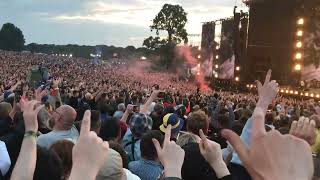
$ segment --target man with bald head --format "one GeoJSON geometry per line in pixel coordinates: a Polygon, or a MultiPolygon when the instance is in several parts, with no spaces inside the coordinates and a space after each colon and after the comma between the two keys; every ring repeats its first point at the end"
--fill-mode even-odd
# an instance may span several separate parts
{"type": "Polygon", "coordinates": [[[52,131],[47,134],[40,135],[38,138],[37,143],[39,146],[48,148],[54,143],[59,140],[61,140],[65,139],[70,140],[74,142],[78,139],[79,135],[79,133],[75,126],[73,124],[76,118],[77,114],[75,110],[70,106],[66,105],[62,105],[54,111],[53,111],[52,115],[52,119],[50,120],[52,124],[52,131]]]}

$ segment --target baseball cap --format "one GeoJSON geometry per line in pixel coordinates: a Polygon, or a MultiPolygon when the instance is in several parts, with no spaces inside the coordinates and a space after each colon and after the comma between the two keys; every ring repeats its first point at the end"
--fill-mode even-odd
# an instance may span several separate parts
{"type": "Polygon", "coordinates": [[[152,126],[153,122],[151,117],[145,114],[141,113],[134,113],[130,119],[129,124],[130,129],[132,133],[135,137],[140,138],[143,134],[152,129],[152,126]]]}
{"type": "Polygon", "coordinates": [[[179,116],[177,114],[173,113],[168,113],[170,114],[166,114],[163,118],[163,124],[159,127],[161,131],[165,133],[166,129],[168,125],[171,125],[172,129],[171,130],[172,133],[176,133],[180,131],[182,128],[184,124],[184,123],[183,119],[179,118],[179,116]]]}

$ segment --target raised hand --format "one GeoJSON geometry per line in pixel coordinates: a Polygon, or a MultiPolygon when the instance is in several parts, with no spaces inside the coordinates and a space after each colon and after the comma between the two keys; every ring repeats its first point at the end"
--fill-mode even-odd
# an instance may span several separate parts
{"type": "Polygon", "coordinates": [[[307,141],[311,146],[315,144],[316,138],[316,127],[315,129],[316,124],[314,120],[310,120],[308,119],[310,118],[300,117],[299,121],[293,121],[291,125],[290,132],[288,132],[292,135],[307,141]]]}
{"type": "Polygon", "coordinates": [[[253,179],[293,180],[307,180],[312,178],[313,174],[313,165],[311,148],[305,141],[290,135],[281,135],[278,131],[274,130],[267,133],[265,129],[265,116],[267,107],[275,97],[278,91],[278,86],[276,82],[272,81],[270,83],[271,71],[269,71],[266,77],[266,80],[263,86],[258,81],[259,100],[252,117],[252,123],[250,147],[248,147],[240,138],[237,134],[229,130],[222,130],[222,136],[228,140],[237,153],[244,166],[250,174],[253,179]]]}
{"type": "Polygon", "coordinates": [[[171,131],[171,125],[169,125],[166,130],[162,149],[157,139],[152,139],[158,155],[158,157],[160,161],[164,167],[165,176],[168,177],[176,177],[181,178],[181,170],[183,163],[185,154],[184,150],[173,141],[170,141],[171,131]]]}
{"type": "Polygon", "coordinates": [[[134,105],[130,104],[128,104],[126,110],[129,114],[130,113],[133,111],[134,105]]]}
{"type": "Polygon", "coordinates": [[[35,100],[40,101],[41,101],[42,98],[48,94],[48,92],[45,88],[45,90],[42,90],[40,87],[36,89],[35,92],[35,100]]]}
{"type": "Polygon", "coordinates": [[[95,179],[96,175],[103,164],[107,159],[109,146],[108,142],[104,142],[101,138],[98,137],[96,133],[90,130],[90,123],[91,111],[87,110],[85,113],[82,121],[80,135],[78,140],[73,149],[72,155],[73,161],[73,165],[71,174],[69,179],[84,179],[95,179]]]}
{"type": "Polygon", "coordinates": [[[267,106],[271,104],[273,99],[275,98],[279,90],[279,87],[278,82],[277,84],[275,80],[270,81],[271,77],[271,75],[272,71],[270,69],[267,73],[264,84],[262,85],[260,81],[257,81],[257,85],[258,89],[259,99],[258,104],[263,104],[261,105],[267,106]]]}
{"type": "Polygon", "coordinates": [[[26,101],[22,101],[22,104],[21,109],[23,106],[23,116],[25,125],[25,129],[26,133],[28,131],[37,132],[38,130],[38,126],[37,115],[40,110],[44,107],[44,105],[40,105],[40,102],[38,101],[33,101],[35,100],[27,102],[26,101]]]}
{"type": "Polygon", "coordinates": [[[207,139],[202,130],[199,131],[199,132],[201,139],[200,143],[199,144],[200,151],[202,155],[211,166],[214,170],[217,175],[218,178],[221,178],[230,174],[226,165],[223,160],[222,153],[222,151],[220,145],[212,141],[207,139]]]}

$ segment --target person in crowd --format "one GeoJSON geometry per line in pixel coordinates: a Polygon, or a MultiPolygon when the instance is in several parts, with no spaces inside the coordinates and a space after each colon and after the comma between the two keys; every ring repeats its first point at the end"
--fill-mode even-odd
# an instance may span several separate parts
{"type": "Polygon", "coordinates": [[[160,103],[156,103],[153,109],[153,112],[151,112],[150,117],[151,117],[153,121],[153,125],[152,129],[155,130],[160,130],[159,128],[163,121],[164,113],[164,106],[160,103]]]}
{"type": "MultiPolygon", "coordinates": [[[[96,132],[98,135],[100,132],[100,131],[102,124],[101,119],[100,112],[96,110],[91,110],[91,129],[89,130],[96,132]]],[[[76,127],[79,132],[81,128],[81,126],[80,128],[81,124],[81,121],[78,121],[73,124],[76,126],[76,127]]]]}
{"type": "Polygon", "coordinates": [[[140,113],[134,113],[130,119],[129,124],[129,128],[126,133],[124,137],[123,136],[122,145],[124,146],[125,150],[127,153],[130,161],[140,160],[141,158],[141,153],[140,149],[141,137],[147,132],[152,129],[152,120],[148,115],[140,113]]]}
{"type": "Polygon", "coordinates": [[[49,178],[58,179],[95,179],[102,169],[101,178],[123,177],[141,179],[126,168],[128,161],[143,162],[147,159],[143,154],[148,154],[149,150],[143,153],[142,138],[153,130],[161,130],[165,135],[163,142],[156,138],[151,138],[157,154],[152,160],[162,165],[164,171],[160,176],[164,179],[195,179],[211,177],[213,179],[311,179],[313,175],[318,178],[317,162],[319,142],[318,130],[319,126],[320,104],[312,98],[297,99],[292,97],[277,96],[278,84],[270,80],[271,72],[267,72],[265,84],[257,83],[258,95],[250,93],[209,90],[205,92],[192,83],[178,80],[175,74],[156,72],[145,72],[142,61],[131,66],[103,64],[98,66],[92,66],[87,59],[56,57],[47,55],[0,51],[0,58],[3,62],[0,67],[0,141],[5,143],[6,151],[0,151],[9,153],[11,163],[9,164],[5,155],[0,157],[0,177],[7,179],[42,179],[43,174],[54,174],[49,178]],[[37,91],[37,87],[28,86],[28,75],[33,65],[47,66],[52,78],[47,79],[48,86],[44,86],[48,91],[37,91]],[[68,162],[70,162],[70,153],[72,149],[72,166],[63,159],[67,149],[54,145],[66,140],[75,143],[74,148],[68,148],[68,162]],[[122,143],[113,145],[115,152],[109,149],[109,144],[101,139],[122,143]],[[50,120],[39,110],[52,114],[50,120]],[[195,166],[194,175],[189,173],[191,165],[195,166]],[[160,90],[151,89],[153,84],[158,84],[160,90]],[[99,119],[107,123],[99,128],[99,119]],[[229,170],[223,160],[230,161],[229,170]],[[112,176],[111,172],[117,172],[120,176],[112,176]],[[74,124],[75,119],[80,122],[81,126],[74,124]],[[116,127],[119,123],[121,128],[120,134],[116,127]],[[58,103],[51,104],[50,99],[54,99],[58,103]],[[185,108],[177,109],[182,103],[185,108]],[[202,120],[209,119],[208,125],[202,120]],[[315,157],[312,158],[311,145],[315,157]],[[126,162],[126,152],[130,157],[126,162]],[[180,131],[186,127],[188,132],[180,131]],[[160,92],[164,92],[165,96],[160,96],[160,92]],[[312,163],[315,159],[315,171],[312,163]],[[56,166],[51,169],[43,169],[52,166],[56,166]],[[128,107],[123,108],[122,102],[128,107]],[[197,117],[198,112],[203,115],[197,117]],[[43,104],[49,104],[44,108],[43,104]],[[206,139],[206,135],[212,140],[206,139]]]}
{"type": "Polygon", "coordinates": [[[120,122],[119,120],[115,118],[111,118],[110,120],[106,121],[103,122],[99,133],[98,133],[101,138],[106,141],[110,141],[119,142],[121,138],[121,131],[120,122]]]}
{"type": "Polygon", "coordinates": [[[67,180],[70,174],[72,166],[72,150],[74,146],[74,143],[68,140],[60,140],[51,145],[50,150],[51,150],[57,154],[60,159],[62,163],[62,175],[61,179],[63,180],[67,180]]]}
{"type": "Polygon", "coordinates": [[[0,177],[1,177],[0,179],[3,179],[7,172],[8,172],[11,165],[11,162],[10,157],[7,150],[5,143],[2,141],[0,141],[0,156],[1,154],[0,163],[0,177]]]}
{"type": "Polygon", "coordinates": [[[188,117],[187,121],[188,121],[187,127],[187,131],[194,134],[199,136],[199,130],[202,129],[202,131],[206,134],[208,134],[209,126],[209,120],[208,116],[202,111],[198,110],[195,112],[191,113],[188,117]]]}
{"type": "Polygon", "coordinates": [[[52,120],[54,124],[51,132],[46,134],[40,135],[37,140],[37,143],[39,146],[48,148],[54,143],[59,140],[66,139],[70,140],[75,142],[79,136],[79,133],[77,129],[74,124],[73,124],[76,118],[77,114],[75,110],[70,106],[66,105],[64,105],[53,111],[52,116],[52,120]]]}
{"type": "Polygon", "coordinates": [[[166,132],[166,128],[170,125],[173,127],[171,131],[172,135],[171,136],[172,140],[174,140],[176,141],[179,135],[180,131],[183,127],[184,126],[184,122],[177,114],[173,113],[168,113],[170,114],[166,114],[163,118],[163,122],[161,126],[159,127],[160,131],[162,131],[164,133],[166,132]]]}
{"type": "Polygon", "coordinates": [[[136,175],[141,178],[141,180],[157,179],[161,174],[163,170],[163,168],[158,159],[156,150],[154,146],[153,147],[153,143],[152,139],[157,139],[161,146],[164,138],[162,133],[158,130],[153,130],[144,134],[141,139],[140,145],[141,155],[141,159],[137,161],[133,161],[129,163],[129,170],[136,175]]]}

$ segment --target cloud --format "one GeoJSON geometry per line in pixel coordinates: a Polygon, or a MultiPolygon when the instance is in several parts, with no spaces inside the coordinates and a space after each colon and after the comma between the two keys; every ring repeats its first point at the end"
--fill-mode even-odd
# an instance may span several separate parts
{"type": "Polygon", "coordinates": [[[225,17],[231,16],[234,3],[234,0],[0,0],[0,22],[11,22],[19,26],[25,34],[27,42],[63,43],[110,44],[125,46],[132,43],[136,46],[141,46],[143,38],[152,34],[149,30],[152,20],[160,10],[165,3],[178,4],[182,5],[188,15],[187,32],[194,34],[201,34],[201,22],[209,21],[225,17]]]}

